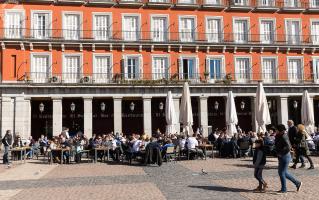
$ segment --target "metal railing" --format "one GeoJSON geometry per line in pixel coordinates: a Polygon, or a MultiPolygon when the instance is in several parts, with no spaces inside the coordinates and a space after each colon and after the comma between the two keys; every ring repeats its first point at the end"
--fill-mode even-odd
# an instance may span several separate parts
{"type": "Polygon", "coordinates": [[[177,83],[187,81],[196,84],[214,83],[217,84],[244,84],[255,83],[259,81],[270,84],[291,84],[314,83],[319,83],[319,77],[313,74],[285,73],[281,73],[277,74],[273,73],[220,73],[216,74],[210,73],[152,73],[78,73],[50,73],[28,72],[25,75],[24,81],[28,83],[35,83],[42,84],[46,83],[57,84],[125,84],[164,84],[177,83]]]}

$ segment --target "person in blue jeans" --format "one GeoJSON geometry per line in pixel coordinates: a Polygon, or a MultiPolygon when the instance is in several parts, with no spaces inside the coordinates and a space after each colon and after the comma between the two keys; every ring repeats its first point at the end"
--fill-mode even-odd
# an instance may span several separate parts
{"type": "Polygon", "coordinates": [[[275,139],[275,146],[279,163],[278,169],[278,173],[280,178],[281,184],[281,190],[277,192],[281,193],[285,193],[287,192],[286,179],[290,180],[293,184],[294,183],[297,189],[297,192],[301,190],[302,182],[298,180],[288,172],[288,166],[291,160],[292,160],[290,152],[291,148],[288,135],[287,136],[285,125],[281,124],[277,126],[277,133],[275,139]]]}

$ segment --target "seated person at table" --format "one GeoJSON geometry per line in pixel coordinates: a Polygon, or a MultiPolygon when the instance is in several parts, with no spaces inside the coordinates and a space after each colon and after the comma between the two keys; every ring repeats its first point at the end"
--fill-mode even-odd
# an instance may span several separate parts
{"type": "MultiPolygon", "coordinates": [[[[54,150],[58,148],[59,146],[58,139],[56,138],[54,138],[53,141],[51,141],[49,146],[50,150],[54,150]]],[[[56,151],[51,151],[52,159],[53,157],[53,162],[58,162],[59,164],[60,160],[60,156],[58,152],[56,151]]]]}
{"type": "Polygon", "coordinates": [[[193,136],[188,138],[186,142],[187,142],[187,150],[188,150],[190,154],[190,158],[194,158],[196,154],[202,158],[203,158],[203,151],[200,149],[195,148],[198,146],[198,142],[196,138],[196,134],[194,132],[193,136]]]}
{"type": "MultiPolygon", "coordinates": [[[[24,147],[24,146],[21,138],[18,134],[14,141],[13,146],[13,148],[20,148],[24,147]]],[[[21,153],[19,152],[13,152],[13,154],[12,154],[15,159],[16,157],[19,161],[21,158],[21,153]]]]}
{"type": "MultiPolygon", "coordinates": [[[[103,143],[102,138],[103,137],[100,136],[96,137],[94,142],[93,143],[93,148],[101,148],[103,147],[103,143]]],[[[97,153],[97,157],[102,160],[102,159],[104,155],[104,151],[98,151],[97,153]]]]}
{"type": "MultiPolygon", "coordinates": [[[[71,146],[68,141],[67,141],[65,137],[62,137],[61,142],[61,146],[63,149],[70,150],[71,146]]],[[[70,152],[68,151],[64,151],[63,154],[63,162],[69,164],[69,162],[70,152]]]]}
{"type": "Polygon", "coordinates": [[[171,139],[168,139],[165,145],[160,148],[162,156],[163,158],[165,155],[168,147],[172,147],[176,146],[173,144],[171,139]]]}
{"type": "Polygon", "coordinates": [[[160,167],[162,164],[162,158],[160,150],[160,145],[156,139],[152,137],[150,139],[150,143],[146,146],[145,151],[144,164],[151,164],[155,163],[159,165],[160,167]]]}
{"type": "Polygon", "coordinates": [[[44,136],[44,135],[40,135],[42,136],[39,138],[40,147],[40,151],[43,156],[45,152],[46,152],[48,144],[48,140],[47,137],[44,136]]]}
{"type": "Polygon", "coordinates": [[[186,146],[186,142],[185,135],[181,135],[180,138],[179,143],[180,151],[183,152],[185,151],[186,146]]]}
{"type": "Polygon", "coordinates": [[[133,144],[132,148],[133,152],[133,157],[135,157],[139,155],[140,155],[140,149],[142,145],[142,141],[138,138],[140,138],[139,135],[136,135],[135,138],[136,139],[132,141],[134,141],[133,144]]]}

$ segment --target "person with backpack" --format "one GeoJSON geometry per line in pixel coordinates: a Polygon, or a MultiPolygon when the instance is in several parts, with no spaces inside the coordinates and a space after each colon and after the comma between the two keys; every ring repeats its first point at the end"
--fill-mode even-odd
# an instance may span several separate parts
{"type": "Polygon", "coordinates": [[[266,191],[267,187],[268,187],[262,176],[262,174],[264,167],[266,163],[266,153],[264,149],[263,140],[261,139],[259,139],[255,141],[255,149],[253,157],[254,173],[254,177],[258,180],[259,184],[257,188],[253,191],[259,192],[263,192],[266,191]]]}
{"type": "Polygon", "coordinates": [[[7,130],[5,135],[2,140],[2,144],[4,145],[4,151],[3,160],[3,164],[7,164],[8,166],[9,167],[10,167],[9,158],[9,151],[12,146],[12,137],[11,130],[7,130]]]}

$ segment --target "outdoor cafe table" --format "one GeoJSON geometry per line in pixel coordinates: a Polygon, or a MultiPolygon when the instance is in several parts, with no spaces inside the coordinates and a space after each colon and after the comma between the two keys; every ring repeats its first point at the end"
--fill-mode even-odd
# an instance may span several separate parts
{"type": "Polygon", "coordinates": [[[206,161],[207,155],[207,149],[210,148],[212,149],[212,158],[214,158],[214,156],[213,145],[211,144],[201,144],[197,146],[198,148],[203,149],[205,153],[204,152],[205,159],[206,161]]]}
{"type": "Polygon", "coordinates": [[[50,164],[52,164],[53,160],[53,153],[51,152],[60,152],[60,164],[63,164],[63,153],[68,151],[70,153],[71,150],[67,148],[59,148],[55,149],[51,149],[50,158],[50,164]]]}
{"type": "Polygon", "coordinates": [[[23,161],[25,164],[26,156],[26,148],[24,147],[18,147],[11,149],[11,160],[13,160],[13,153],[15,152],[20,153],[20,159],[21,163],[23,161]]]}
{"type": "Polygon", "coordinates": [[[103,151],[103,157],[105,163],[105,154],[107,151],[107,161],[109,161],[109,148],[107,147],[97,147],[95,148],[94,149],[94,163],[98,162],[97,161],[97,155],[98,151],[103,151]]]}

